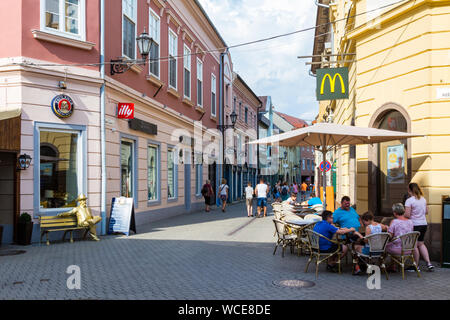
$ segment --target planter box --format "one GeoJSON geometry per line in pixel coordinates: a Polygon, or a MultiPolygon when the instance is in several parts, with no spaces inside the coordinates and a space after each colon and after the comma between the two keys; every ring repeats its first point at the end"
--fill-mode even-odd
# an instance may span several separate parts
{"type": "Polygon", "coordinates": [[[29,245],[31,244],[31,240],[33,227],[33,223],[31,222],[25,223],[21,223],[19,222],[17,226],[17,243],[20,245],[29,245]]]}

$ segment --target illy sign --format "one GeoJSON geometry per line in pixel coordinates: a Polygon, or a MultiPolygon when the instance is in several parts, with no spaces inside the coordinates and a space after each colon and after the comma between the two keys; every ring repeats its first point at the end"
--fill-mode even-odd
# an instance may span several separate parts
{"type": "Polygon", "coordinates": [[[118,106],[118,118],[121,119],[134,119],[134,104],[132,103],[119,103],[118,106]]]}

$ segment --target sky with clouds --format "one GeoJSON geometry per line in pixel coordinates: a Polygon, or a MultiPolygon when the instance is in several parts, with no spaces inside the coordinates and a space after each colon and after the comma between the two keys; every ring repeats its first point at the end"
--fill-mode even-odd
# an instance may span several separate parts
{"type": "MultiPolygon", "coordinates": [[[[318,111],[318,104],[315,97],[315,79],[309,75],[310,66],[304,65],[307,60],[296,58],[301,55],[311,55],[313,50],[314,30],[304,32],[256,44],[230,49],[235,72],[237,72],[258,96],[271,96],[275,110],[309,121],[314,119],[318,111]]],[[[316,18],[316,7],[313,0],[198,0],[201,4],[216,27],[228,46],[270,37],[315,26],[316,18]]]]}

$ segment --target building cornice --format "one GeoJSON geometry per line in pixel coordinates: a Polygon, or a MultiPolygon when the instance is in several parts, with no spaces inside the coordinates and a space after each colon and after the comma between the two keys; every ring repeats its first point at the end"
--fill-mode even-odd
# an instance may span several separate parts
{"type": "Polygon", "coordinates": [[[342,40],[344,41],[357,38],[364,36],[369,33],[374,31],[374,25],[384,24],[388,23],[417,8],[425,5],[430,6],[439,6],[446,5],[450,4],[450,0],[417,0],[415,1],[408,1],[404,3],[401,3],[387,11],[383,13],[378,17],[367,22],[359,26],[355,29],[349,32],[344,36],[342,40]]]}

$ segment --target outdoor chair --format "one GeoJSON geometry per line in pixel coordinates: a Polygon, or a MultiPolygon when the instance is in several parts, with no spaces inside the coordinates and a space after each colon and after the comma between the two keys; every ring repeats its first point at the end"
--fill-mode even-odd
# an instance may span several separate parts
{"type": "Polygon", "coordinates": [[[306,230],[313,230],[314,227],[318,221],[315,221],[311,223],[306,225],[301,226],[297,226],[296,233],[297,231],[297,239],[296,243],[298,251],[298,256],[299,256],[304,253],[302,252],[307,252],[310,254],[309,248],[308,237],[306,230]]]}
{"type": "Polygon", "coordinates": [[[291,249],[291,253],[293,253],[293,249],[295,245],[297,237],[297,235],[293,232],[291,227],[287,226],[287,224],[281,220],[273,219],[277,236],[277,241],[273,254],[274,256],[279,245],[282,245],[282,257],[284,257],[284,253],[286,246],[290,245],[291,249]]]}
{"type": "Polygon", "coordinates": [[[392,254],[388,252],[388,254],[391,258],[393,262],[401,266],[402,272],[402,279],[405,279],[405,271],[404,273],[405,263],[409,260],[411,260],[414,267],[417,273],[418,277],[420,277],[420,273],[414,259],[413,253],[416,247],[417,240],[420,234],[421,233],[417,231],[413,231],[394,238],[390,241],[394,241],[400,238],[401,242],[401,254],[399,255],[392,254]]]}
{"type": "Polygon", "coordinates": [[[338,259],[337,261],[339,274],[341,274],[341,264],[340,259],[341,261],[342,248],[340,242],[333,240],[329,239],[326,237],[310,229],[306,229],[306,232],[308,239],[307,243],[309,247],[310,256],[305,269],[305,274],[307,271],[310,263],[314,258],[316,261],[316,279],[318,275],[318,270],[320,263],[321,263],[336,255],[338,259]],[[325,239],[337,245],[337,249],[333,252],[328,253],[320,252],[320,248],[319,243],[320,238],[325,239]]]}
{"type": "Polygon", "coordinates": [[[385,264],[386,252],[386,246],[388,242],[390,237],[390,233],[382,232],[384,233],[379,233],[367,235],[364,239],[368,241],[369,249],[369,253],[368,255],[355,251],[352,245],[352,250],[355,258],[357,258],[353,260],[353,271],[355,268],[356,264],[359,260],[367,266],[370,264],[375,264],[384,270],[387,280],[389,279],[385,264]]]}

